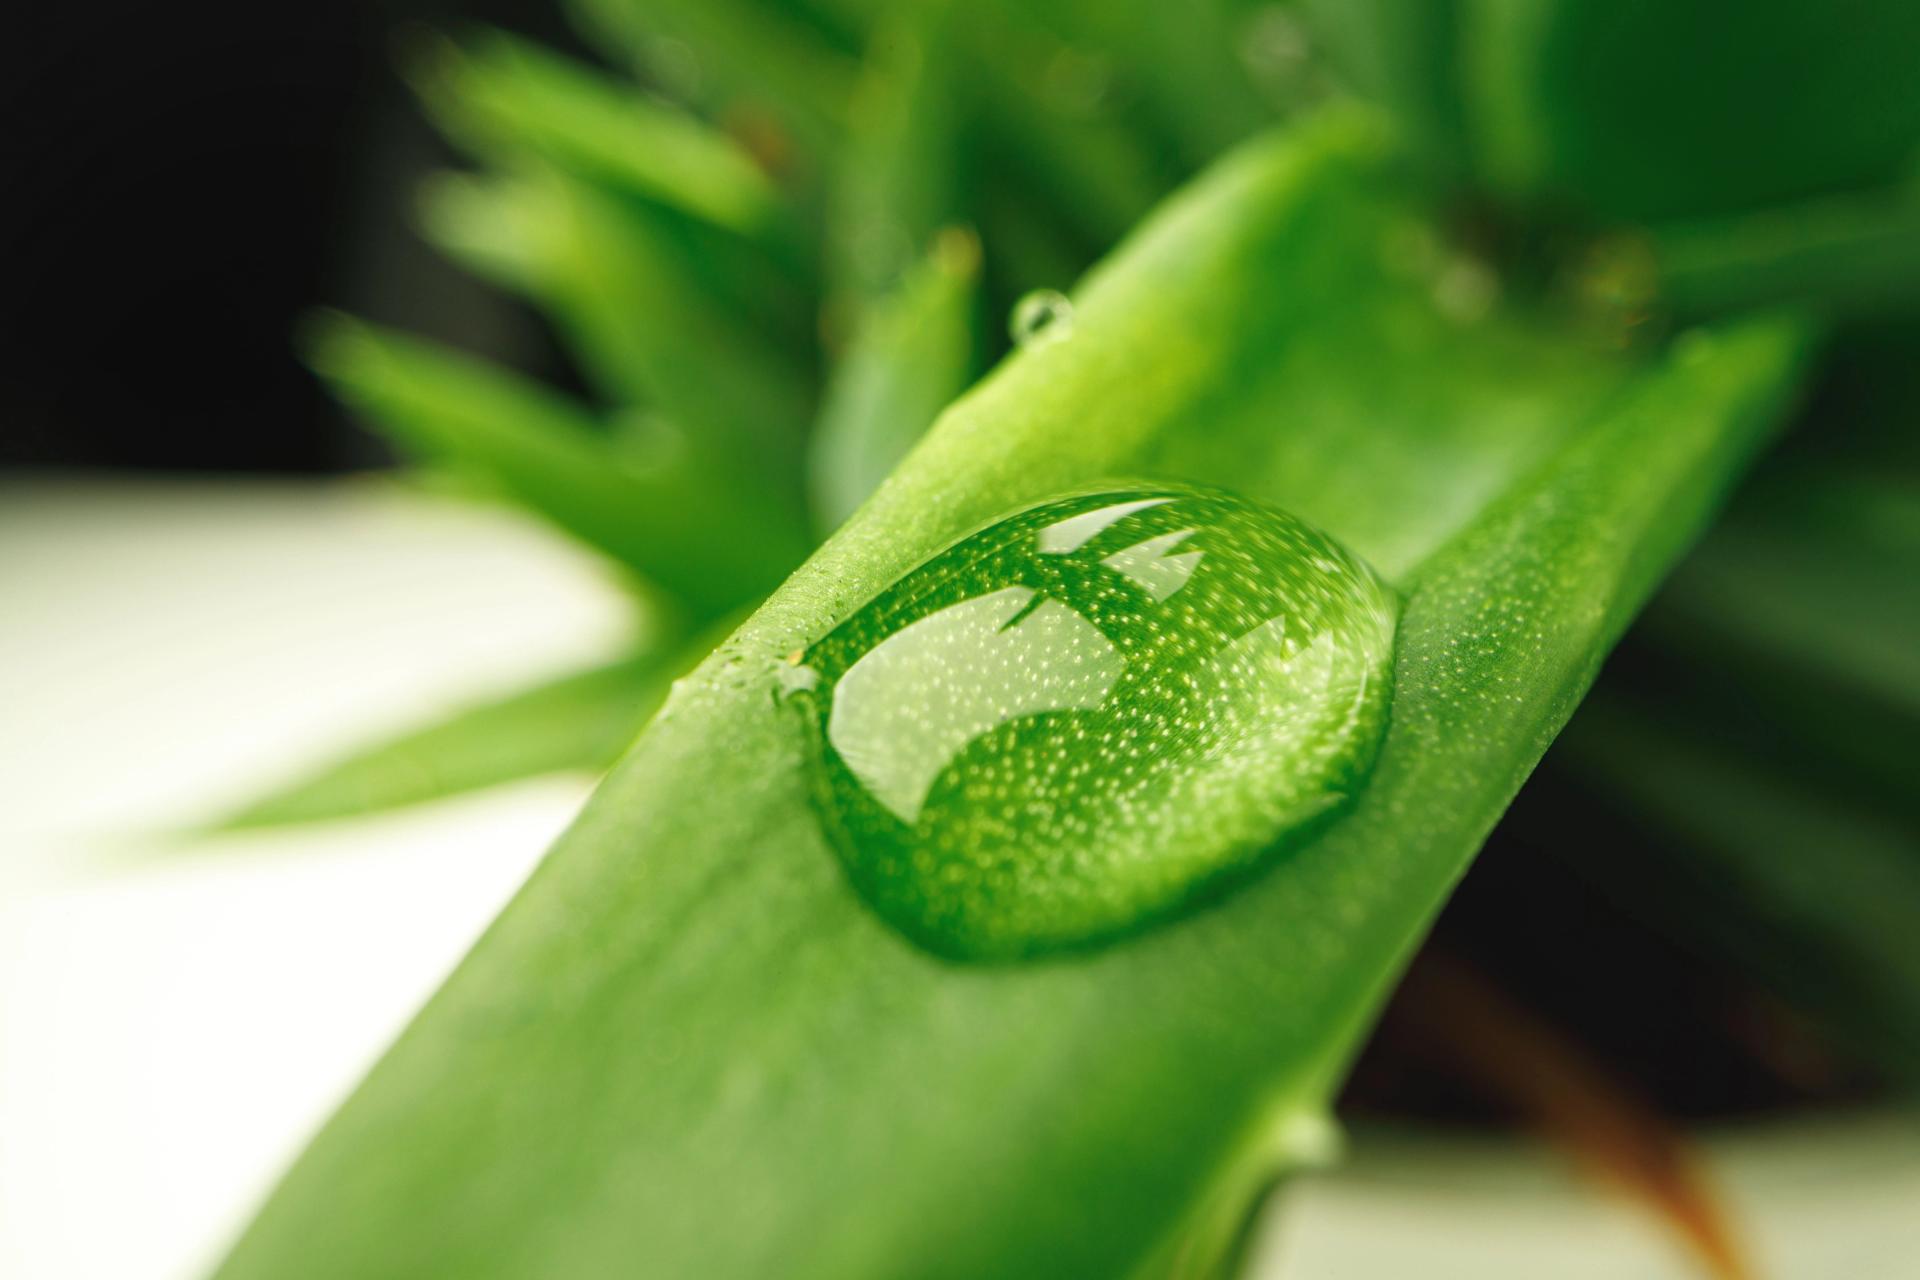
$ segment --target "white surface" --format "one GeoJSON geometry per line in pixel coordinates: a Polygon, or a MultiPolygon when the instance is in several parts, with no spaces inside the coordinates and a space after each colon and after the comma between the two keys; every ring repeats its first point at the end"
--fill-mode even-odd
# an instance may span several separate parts
{"type": "Polygon", "coordinates": [[[585,796],[585,780],[545,780],[386,818],[183,845],[164,831],[214,814],[294,769],[492,690],[615,652],[630,624],[625,604],[586,559],[521,522],[359,483],[325,486],[79,484],[0,484],[0,1054],[0,1278],[182,1277],[202,1271],[282,1167],[494,915],[585,796]]]}
{"type": "Polygon", "coordinates": [[[203,817],[254,793],[259,786],[387,728],[399,728],[535,673],[560,670],[614,651],[629,625],[625,604],[588,559],[523,520],[412,495],[369,481],[316,485],[26,483],[0,484],[0,757],[11,834],[123,833],[203,817]]]}
{"type": "MultiPolygon", "coordinates": [[[[1579,1178],[1556,1153],[1537,1146],[1493,1140],[1473,1142],[1376,1133],[1355,1140],[1351,1162],[1326,1174],[1301,1179],[1270,1209],[1255,1240],[1253,1273],[1265,1280],[1712,1280],[1667,1228],[1639,1206],[1579,1178]]],[[[1913,1116],[1884,1113],[1708,1135],[1697,1150],[1759,1280],[1912,1280],[1920,1274],[1920,1128],[1913,1116]]]]}

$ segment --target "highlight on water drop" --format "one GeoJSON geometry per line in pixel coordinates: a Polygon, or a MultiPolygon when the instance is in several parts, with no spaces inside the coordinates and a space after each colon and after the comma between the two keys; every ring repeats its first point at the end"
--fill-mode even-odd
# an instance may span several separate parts
{"type": "Polygon", "coordinates": [[[1073,303],[1064,293],[1050,289],[1038,289],[1025,294],[1016,303],[1011,313],[1009,325],[1010,336],[1016,345],[1023,348],[1070,337],[1074,315],[1073,303]]]}
{"type": "Polygon", "coordinates": [[[1328,536],[1290,515],[1220,491],[1162,486],[1070,496],[1021,511],[959,540],[883,591],[795,659],[782,695],[807,721],[816,809],[852,884],[879,916],[918,945],[955,960],[1007,960],[1104,942],[1176,914],[1257,871],[1363,788],[1386,726],[1396,599],[1369,567],[1328,536]]]}

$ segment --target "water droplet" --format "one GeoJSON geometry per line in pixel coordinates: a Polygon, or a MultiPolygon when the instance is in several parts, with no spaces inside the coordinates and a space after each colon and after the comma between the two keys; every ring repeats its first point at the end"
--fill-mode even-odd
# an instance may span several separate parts
{"type": "Polygon", "coordinates": [[[1007,959],[1106,940],[1173,913],[1251,872],[1362,786],[1384,730],[1395,615],[1394,597],[1366,565],[1321,532],[1288,515],[1215,490],[1158,487],[1064,498],[1014,514],[956,542],[889,587],[802,655],[809,682],[788,696],[807,715],[820,816],[854,886],[879,915],[922,946],[955,959],[1007,959]]]}
{"type": "Polygon", "coordinates": [[[819,675],[812,667],[795,663],[780,664],[775,676],[782,699],[796,693],[811,690],[817,686],[819,675]]]}
{"type": "Polygon", "coordinates": [[[1014,306],[1010,321],[1010,335],[1015,344],[1023,348],[1062,339],[1070,335],[1074,316],[1073,304],[1067,296],[1052,289],[1038,289],[1023,295],[1014,306]]]}

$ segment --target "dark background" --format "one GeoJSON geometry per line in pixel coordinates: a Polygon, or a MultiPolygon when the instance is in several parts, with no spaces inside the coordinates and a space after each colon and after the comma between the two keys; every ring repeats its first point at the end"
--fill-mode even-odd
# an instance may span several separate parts
{"type": "Polygon", "coordinates": [[[539,368],[552,358],[540,329],[518,307],[455,273],[411,232],[411,197],[418,176],[452,158],[419,116],[397,72],[396,44],[411,29],[485,19],[573,48],[554,0],[206,0],[194,4],[104,0],[84,5],[21,5],[0,22],[0,256],[0,464],[196,470],[334,471],[381,461],[381,449],[344,419],[297,360],[290,338],[303,311],[319,303],[345,307],[539,368]]]}

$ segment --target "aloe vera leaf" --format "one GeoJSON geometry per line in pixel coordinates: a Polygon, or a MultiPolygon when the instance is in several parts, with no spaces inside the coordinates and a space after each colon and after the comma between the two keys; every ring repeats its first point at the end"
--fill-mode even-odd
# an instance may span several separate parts
{"type": "Polygon", "coordinates": [[[831,531],[860,503],[975,374],[980,246],[974,234],[951,224],[959,209],[956,103],[946,69],[952,20],[949,7],[939,3],[879,24],[871,39],[866,72],[852,112],[848,142],[840,154],[828,226],[836,293],[828,300],[829,327],[850,329],[840,345],[808,447],[809,489],[816,526],[831,531]]]}
{"type": "Polygon", "coordinates": [[[748,0],[573,0],[569,7],[579,25],[608,49],[670,92],[738,124],[743,114],[757,113],[776,122],[811,153],[825,155],[840,138],[856,74],[854,61],[809,23],[775,6],[748,0]]]}
{"type": "MultiPolygon", "coordinates": [[[[483,31],[465,47],[441,40],[416,58],[410,80],[444,134],[498,171],[510,175],[550,169],[633,208],[630,216],[682,231],[688,265],[751,321],[781,320],[780,340],[800,342],[811,337],[811,263],[798,208],[733,137],[626,82],[502,33],[483,31]]],[[[522,220],[520,234],[533,240],[527,253],[542,243],[535,223],[522,220]]]]}
{"type": "Polygon", "coordinates": [[[462,48],[449,42],[439,45],[413,76],[422,97],[444,128],[484,150],[531,151],[567,169],[635,192],[744,235],[766,234],[783,214],[781,195],[772,180],[734,140],[679,109],[649,98],[637,89],[537,45],[489,31],[462,48]]]}
{"type": "Polygon", "coordinates": [[[1468,125],[1456,80],[1458,0],[1301,0],[1299,11],[1323,57],[1360,93],[1391,111],[1409,139],[1408,153],[1417,161],[1435,167],[1448,177],[1457,177],[1468,170],[1468,125]]]}
{"type": "Polygon", "coordinates": [[[1416,143],[1416,157],[1516,202],[1578,210],[1587,217],[1617,222],[1728,216],[1833,192],[1865,189],[1897,181],[1910,164],[1920,119],[1920,22],[1906,0],[1861,0],[1840,23],[1827,12],[1782,0],[1748,4],[1735,23],[1709,8],[1638,0],[1306,0],[1305,11],[1335,64],[1361,92],[1399,114],[1416,143]]]}
{"type": "Polygon", "coordinates": [[[435,181],[424,191],[424,230],[450,254],[503,285],[520,289],[550,313],[572,340],[596,385],[611,399],[629,405],[652,405],[700,433],[713,458],[754,458],[767,474],[783,474],[795,452],[814,397],[810,374],[742,309],[729,304],[699,267],[704,252],[694,231],[550,169],[487,181],[476,178],[435,181]]]}
{"type": "Polygon", "coordinates": [[[892,291],[903,273],[926,252],[936,231],[961,220],[958,105],[951,80],[951,15],[947,4],[930,4],[880,24],[873,36],[851,109],[846,143],[837,155],[828,212],[830,276],[837,292],[854,306],[892,291]]]}
{"type": "Polygon", "coordinates": [[[1600,217],[1628,221],[1732,214],[1833,191],[1872,187],[1894,179],[1910,165],[1920,122],[1920,12],[1904,0],[1860,0],[1837,22],[1833,13],[1784,0],[1749,3],[1734,22],[1707,7],[1637,0],[1437,0],[1455,14],[1457,59],[1453,82],[1467,117],[1478,175],[1508,196],[1575,203],[1600,217]]]}
{"type": "Polygon", "coordinates": [[[216,824],[216,829],[237,830],[357,816],[418,804],[547,773],[604,770],[634,737],[664,695],[673,673],[669,659],[652,653],[596,667],[461,709],[445,718],[359,750],[261,796],[216,824]]]}
{"type": "MultiPolygon", "coordinates": [[[[1169,437],[1211,429],[1254,363],[1317,321],[1320,300],[1382,287],[1368,211],[1381,145],[1371,121],[1337,116],[1248,146],[1174,201],[1084,286],[1072,337],[1024,350],[950,410],[868,504],[676,693],[513,905],[295,1168],[227,1262],[226,1276],[379,1273],[869,1276],[1114,1275],[1162,1261],[1205,1275],[1249,1202],[1305,1145],[1382,993],[1449,888],[1579,696],[1620,628],[1759,443],[1798,362],[1798,331],[1769,323],[1703,338],[1596,404],[1589,379],[1552,412],[1582,420],[1547,461],[1512,476],[1467,521],[1425,525],[1438,542],[1405,550],[1394,576],[1405,593],[1391,725],[1370,783],[1351,810],[1283,864],[1211,908],[1091,954],[1019,967],[962,967],[935,960],[880,924],[851,894],[812,814],[802,768],[805,739],[772,699],[771,672],[795,649],[954,535],[1013,506],[1150,464],[1169,437]]],[[[1294,496],[1282,475],[1195,474],[1282,503],[1294,496]]],[[[1430,423],[1413,405],[1383,403],[1413,443],[1430,423]]],[[[1248,410],[1228,429],[1314,431],[1248,410]]],[[[1343,377],[1365,383],[1379,356],[1357,350],[1343,377]]],[[[1354,508],[1387,544],[1375,510],[1398,494],[1354,508]]],[[[1320,522],[1352,542],[1339,512],[1323,507],[1320,522]]]]}
{"type": "Polygon", "coordinates": [[[963,391],[973,375],[980,248],[971,232],[955,229],[941,235],[924,261],[899,282],[894,292],[864,307],[856,331],[833,374],[810,445],[809,478],[816,522],[827,531],[838,526],[885,478],[946,405],[963,391]]]}
{"type": "Polygon", "coordinates": [[[1270,115],[1256,90],[1241,50],[1240,6],[1220,0],[1201,0],[1179,5],[1116,5],[1096,0],[1055,0],[1039,7],[1074,45],[1100,51],[1113,60],[1115,73],[1130,83],[1142,101],[1150,132],[1163,138],[1183,166],[1197,167],[1269,122],[1270,115]]]}
{"type": "Polygon", "coordinates": [[[337,315],[319,323],[310,343],[310,360],[347,404],[407,450],[481,478],[497,491],[666,589],[699,616],[712,617],[763,592],[804,553],[803,534],[778,504],[756,499],[733,479],[702,472],[697,457],[683,456],[681,465],[639,466],[615,448],[590,415],[536,383],[446,349],[337,315]]]}
{"type": "Polygon", "coordinates": [[[954,35],[966,59],[966,106],[978,118],[983,172],[1008,171],[1060,213],[1097,249],[1107,248],[1126,232],[1177,179],[1178,169],[1165,163],[1118,118],[1104,93],[1076,88],[1076,80],[1099,77],[1097,66],[1089,77],[1084,54],[1060,41],[1021,6],[996,0],[992,3],[965,6],[954,35]]]}
{"type": "MultiPolygon", "coordinates": [[[[422,234],[445,254],[480,277],[502,287],[532,296],[549,287],[544,247],[553,235],[547,210],[522,187],[490,176],[448,171],[430,174],[420,185],[417,213],[422,234]]],[[[638,393],[623,377],[614,380],[623,395],[638,393]]]]}
{"type": "Polygon", "coordinates": [[[1659,226],[1650,230],[1651,248],[1663,303],[1681,314],[1701,315],[1783,304],[1817,306],[1830,313],[1846,316],[1914,310],[1920,303],[1920,189],[1911,183],[1877,192],[1830,197],[1722,219],[1659,226]]]}
{"type": "MultiPolygon", "coordinates": [[[[915,17],[935,30],[959,70],[951,76],[984,154],[970,166],[983,183],[1008,166],[1017,171],[1022,191],[1045,194],[1040,203],[1066,218],[1099,250],[1111,246],[1179,176],[1179,167],[1165,163],[1116,111],[1106,64],[1093,50],[1069,44],[1029,5],[992,0],[974,4],[936,3],[921,7],[934,13],[915,17]]],[[[899,13],[888,9],[884,20],[874,20],[864,0],[828,0],[844,21],[870,23],[870,39],[882,39],[902,24],[899,13]]]]}

